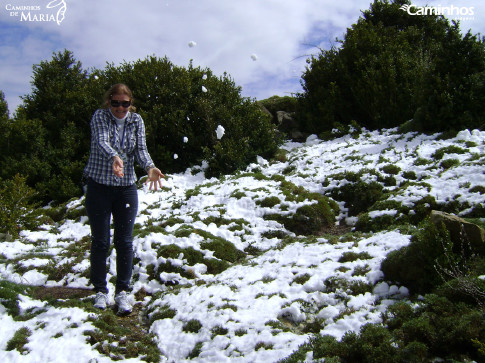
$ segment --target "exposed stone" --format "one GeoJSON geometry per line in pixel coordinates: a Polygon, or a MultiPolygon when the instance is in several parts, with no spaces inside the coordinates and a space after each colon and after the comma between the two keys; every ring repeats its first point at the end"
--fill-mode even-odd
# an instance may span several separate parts
{"type": "Polygon", "coordinates": [[[485,254],[485,230],[479,226],[454,215],[434,210],[431,213],[431,220],[434,224],[439,225],[443,223],[450,233],[451,242],[456,246],[462,241],[468,241],[473,250],[484,256],[485,254]]]}
{"type": "Polygon", "coordinates": [[[277,111],[276,114],[277,121],[279,130],[283,132],[289,133],[290,132],[298,129],[299,127],[298,123],[294,120],[293,113],[291,113],[284,111],[277,111]]]}
{"type": "Polygon", "coordinates": [[[12,242],[14,240],[13,236],[7,233],[0,233],[0,242],[12,242]]]}

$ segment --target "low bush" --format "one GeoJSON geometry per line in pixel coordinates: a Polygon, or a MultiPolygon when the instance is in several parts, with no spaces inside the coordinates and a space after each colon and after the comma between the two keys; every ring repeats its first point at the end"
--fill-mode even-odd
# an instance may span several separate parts
{"type": "Polygon", "coordinates": [[[0,232],[3,233],[9,234],[14,237],[18,237],[20,230],[24,228],[32,229],[36,224],[36,219],[34,213],[34,208],[37,206],[31,201],[35,195],[35,191],[26,184],[26,179],[18,174],[10,180],[4,181],[0,180],[0,232]]]}
{"type": "Polygon", "coordinates": [[[439,259],[445,266],[444,255],[444,246],[448,246],[452,243],[450,239],[449,232],[444,228],[439,228],[427,219],[420,227],[412,238],[409,245],[389,253],[381,265],[381,268],[384,273],[387,280],[395,281],[407,287],[414,292],[419,293],[427,293],[442,282],[441,278],[435,267],[439,259]]]}
{"type": "Polygon", "coordinates": [[[334,200],[345,202],[345,207],[348,208],[348,212],[349,216],[355,216],[362,212],[366,211],[376,202],[381,199],[384,193],[384,187],[378,182],[373,181],[367,182],[360,180],[353,182],[351,178],[349,183],[343,185],[330,191],[330,195],[334,200]]]}
{"type": "Polygon", "coordinates": [[[481,342],[485,333],[485,317],[483,312],[463,303],[454,303],[443,297],[431,294],[425,296],[423,301],[419,302],[414,306],[408,302],[399,302],[390,306],[384,314],[382,324],[367,324],[361,327],[359,333],[351,332],[346,333],[340,341],[329,335],[317,335],[312,337],[308,343],[304,344],[294,353],[280,362],[289,363],[304,362],[308,352],[313,352],[313,359],[328,362],[426,362],[433,361],[438,357],[446,361],[483,361],[485,355],[484,346],[481,342]]]}

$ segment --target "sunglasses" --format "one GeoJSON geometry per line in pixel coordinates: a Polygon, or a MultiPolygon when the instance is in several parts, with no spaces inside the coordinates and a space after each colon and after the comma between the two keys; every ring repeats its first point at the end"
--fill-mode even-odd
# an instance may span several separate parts
{"type": "Polygon", "coordinates": [[[127,108],[131,105],[131,101],[122,101],[110,99],[110,103],[112,107],[117,107],[121,106],[125,108],[127,108]]]}

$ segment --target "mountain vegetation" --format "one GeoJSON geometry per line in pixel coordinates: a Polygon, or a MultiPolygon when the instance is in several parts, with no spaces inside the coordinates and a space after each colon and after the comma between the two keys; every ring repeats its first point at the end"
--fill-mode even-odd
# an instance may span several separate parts
{"type": "MultiPolygon", "coordinates": [[[[134,91],[136,108],[146,123],[148,150],[164,173],[206,174],[207,181],[195,187],[156,201],[154,208],[144,205],[140,223],[135,226],[135,237],[141,240],[153,234],[168,237],[172,244],[145,243],[142,255],[156,254],[136,261],[137,279],[174,287],[149,296],[138,290],[140,317],[154,332],[164,319],[181,319],[167,294],[190,296],[192,290],[203,291],[222,281],[224,271],[237,266],[247,275],[246,267],[256,268],[258,259],[272,264],[277,258],[265,254],[303,246],[323,249],[331,245],[350,249],[340,256],[338,268],[317,287],[304,284],[317,274],[318,265],[305,266],[305,273],[294,272],[287,291],[305,286],[305,293],[330,293],[345,309],[330,319],[337,322],[356,313],[349,301],[376,292],[376,283],[361,280],[370,273],[372,256],[366,251],[353,252],[363,240],[372,248],[371,237],[390,231],[410,236],[410,244],[392,251],[376,266],[386,280],[410,290],[381,314],[381,323],[364,324],[359,331],[348,332],[340,339],[319,333],[328,323],[318,312],[326,307],[306,297],[292,300],[283,293],[254,297],[286,299],[285,314],[265,323],[272,335],[313,336],[282,361],[295,362],[324,359],[328,362],[390,362],[485,359],[484,283],[485,265],[483,251],[470,248],[465,237],[457,244],[444,226],[430,222],[431,210],[458,214],[483,227],[483,203],[475,203],[464,196],[485,194],[484,187],[469,180],[459,182],[456,193],[440,200],[433,196],[430,178],[456,181],[463,171],[483,175],[483,144],[468,138],[448,140],[462,130],[483,130],[485,115],[485,42],[480,36],[460,32],[459,24],[438,15],[410,16],[400,8],[411,3],[406,0],[375,0],[335,46],[310,58],[302,80],[303,92],[294,99],[285,99],[305,133],[316,135],[302,151],[281,148],[284,138],[256,100],[245,98],[229,75],[215,76],[210,69],[172,65],[169,59],[150,56],[142,60],[86,70],[68,49],[33,67],[32,90],[11,118],[2,92],[0,97],[0,232],[4,241],[19,239],[19,245],[30,245],[10,259],[5,249],[0,255],[0,262],[18,276],[33,269],[21,263],[22,259],[53,259],[39,269],[52,281],[87,278],[87,268],[81,263],[89,251],[89,237],[61,237],[61,229],[86,222],[81,186],[82,172],[89,153],[91,114],[100,106],[103,93],[113,83],[124,82],[134,91]],[[211,204],[200,210],[192,207],[206,193],[222,193],[224,201],[258,210],[257,223],[248,220],[249,211],[240,218],[227,215],[227,204],[211,204]],[[312,150],[312,140],[337,140],[325,163],[336,169],[349,162],[353,169],[335,172],[312,169],[332,142],[312,150]],[[371,132],[393,140],[370,161],[369,154],[351,149],[353,143],[363,143],[369,150],[381,143],[371,132]],[[418,156],[418,148],[428,141],[441,144],[425,157],[418,156]],[[22,232],[43,232],[54,240],[28,240],[22,232]],[[60,256],[51,256],[46,246],[50,245],[63,248],[60,256]],[[305,187],[313,182],[324,190],[323,195],[305,187]],[[396,165],[393,156],[409,161],[406,168],[396,165]],[[201,243],[196,248],[185,245],[190,237],[201,243]],[[305,318],[297,319],[292,315],[297,305],[305,318]],[[361,264],[351,271],[343,264],[357,261],[361,264]],[[213,228],[225,230],[227,239],[216,235],[213,228]],[[226,131],[221,139],[215,134],[219,125],[226,131]],[[337,155],[342,149],[348,152],[334,164],[337,155]],[[170,213],[170,217],[154,213],[153,209],[170,213]],[[243,179],[249,181],[245,189],[238,188],[243,179]]],[[[108,310],[84,333],[100,353],[117,359],[133,357],[158,362],[161,356],[152,336],[145,336],[145,356],[137,335],[120,345],[117,340],[130,335],[108,310]]],[[[21,313],[17,303],[19,294],[37,294],[39,288],[1,281],[0,301],[14,322],[28,322],[47,310],[47,306],[77,308],[94,313],[87,300],[43,300],[46,306],[21,313]]],[[[185,335],[203,333],[207,347],[220,336],[249,334],[247,330],[210,326],[195,318],[177,321],[185,335]]],[[[27,339],[37,331],[22,327],[8,343],[6,348],[28,354],[27,339]]],[[[239,310],[236,302],[227,299],[216,315],[239,310]]],[[[198,340],[186,356],[197,359],[204,345],[198,340]]],[[[231,280],[224,291],[236,294],[242,289],[231,280]]],[[[262,341],[253,350],[272,351],[273,345],[262,341]]],[[[255,283],[268,285],[278,277],[265,275],[255,283]]],[[[275,98],[265,101],[275,107],[275,98]]],[[[210,309],[220,309],[210,301],[210,309]]]]}

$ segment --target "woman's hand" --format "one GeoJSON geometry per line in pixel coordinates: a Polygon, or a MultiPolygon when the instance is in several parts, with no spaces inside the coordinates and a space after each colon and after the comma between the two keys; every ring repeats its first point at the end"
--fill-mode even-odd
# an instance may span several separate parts
{"type": "Polygon", "coordinates": [[[121,178],[124,176],[124,171],[123,173],[124,168],[124,164],[122,159],[118,156],[114,156],[113,159],[112,170],[113,168],[113,173],[117,176],[121,178]]]}
{"type": "Polygon", "coordinates": [[[154,189],[156,192],[158,189],[158,187],[162,188],[162,185],[161,178],[165,178],[165,175],[157,168],[155,167],[148,170],[148,178],[145,183],[146,184],[150,183],[150,187],[149,188],[150,190],[154,189]]]}

